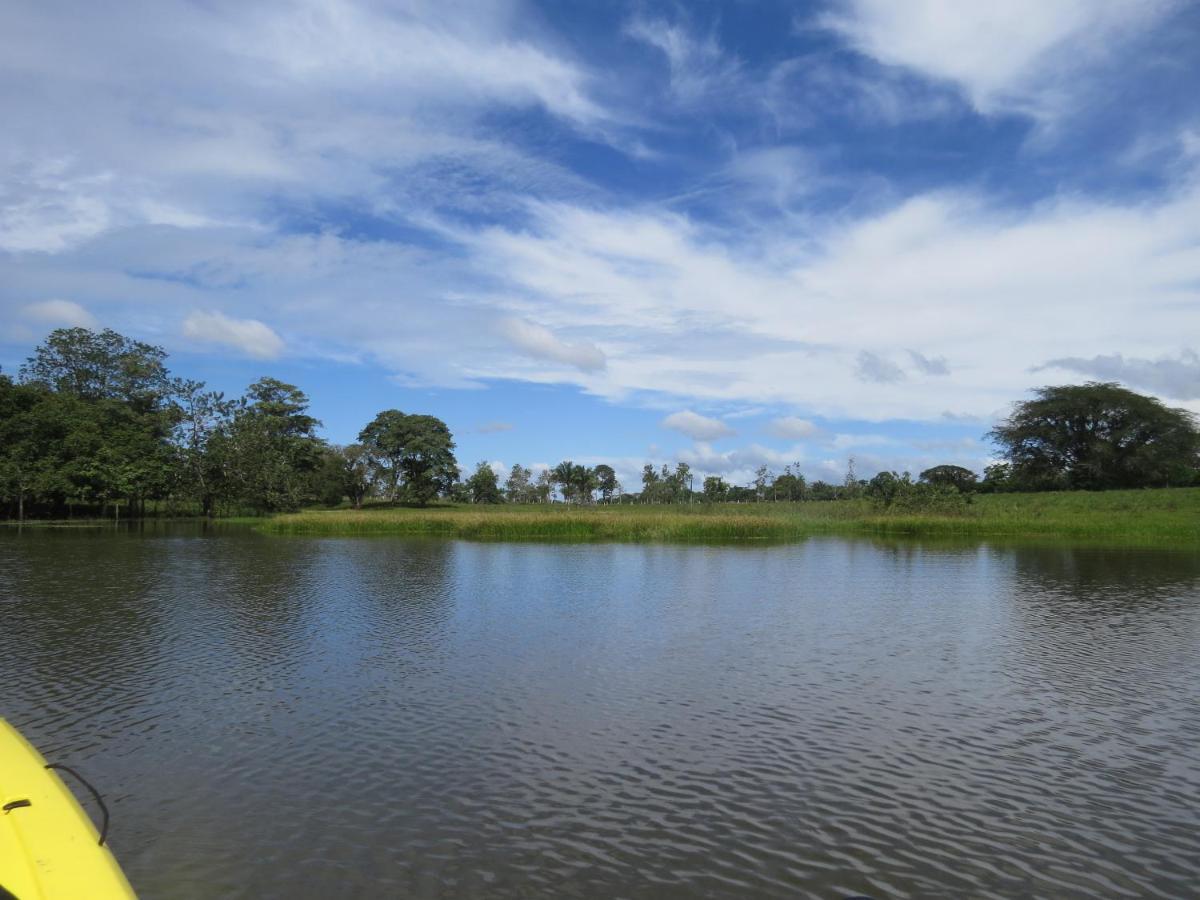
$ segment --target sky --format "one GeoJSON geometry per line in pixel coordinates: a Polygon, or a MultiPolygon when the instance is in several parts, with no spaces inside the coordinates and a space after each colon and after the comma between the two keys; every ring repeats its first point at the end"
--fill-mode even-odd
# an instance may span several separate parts
{"type": "Polygon", "coordinates": [[[170,369],[236,396],[263,374],[301,386],[331,441],[347,443],[383,408],[437,415],[452,427],[462,466],[609,462],[635,491],[643,463],[677,463],[745,485],[760,465],[840,482],[852,457],[858,475],[952,463],[982,471],[994,451],[983,434],[1038,386],[1110,379],[1200,413],[1200,3],[1153,0],[714,2],[340,2],[70,2],[9,0],[0,12],[0,367],[12,374],[53,327],[109,328],[167,349],[170,369]]]}

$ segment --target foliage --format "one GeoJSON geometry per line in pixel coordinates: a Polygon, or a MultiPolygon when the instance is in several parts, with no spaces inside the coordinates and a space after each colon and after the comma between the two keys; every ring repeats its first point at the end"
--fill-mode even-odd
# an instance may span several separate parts
{"type": "Polygon", "coordinates": [[[1168,408],[1157,399],[1132,392],[1113,383],[1092,382],[1082,385],[1050,386],[1037,390],[1035,399],[1017,404],[1011,415],[990,433],[1012,466],[1012,478],[1022,489],[1102,489],[1189,484],[1195,481],[1200,448],[1200,434],[1195,417],[1185,410],[1168,408]]]}
{"type": "Polygon", "coordinates": [[[894,512],[908,512],[935,513],[943,515],[961,514],[967,509],[966,497],[952,484],[925,482],[913,482],[909,473],[898,474],[890,471],[883,471],[874,476],[867,484],[865,494],[877,507],[894,512]]]}
{"type": "Polygon", "coordinates": [[[458,469],[453,453],[455,445],[448,427],[441,420],[429,415],[409,414],[394,409],[381,412],[360,432],[359,439],[369,452],[376,470],[383,479],[386,496],[393,500],[401,499],[401,487],[404,499],[424,505],[441,493],[447,492],[458,478],[458,469]]]}
{"type": "Polygon", "coordinates": [[[710,503],[721,502],[727,498],[729,491],[729,487],[720,476],[713,476],[705,477],[703,484],[703,495],[705,500],[710,503]]]}
{"type": "Polygon", "coordinates": [[[972,471],[963,467],[954,465],[938,465],[920,472],[919,481],[933,486],[952,487],[963,493],[969,492],[975,489],[978,479],[976,474],[972,471]]]}
{"type": "Polygon", "coordinates": [[[496,473],[487,462],[482,461],[477,464],[475,472],[468,478],[465,484],[472,503],[498,504],[503,502],[496,473]]]}

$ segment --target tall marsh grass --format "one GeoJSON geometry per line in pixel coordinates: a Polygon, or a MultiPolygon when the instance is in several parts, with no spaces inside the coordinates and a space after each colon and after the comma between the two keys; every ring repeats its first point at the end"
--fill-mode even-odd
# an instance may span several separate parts
{"type": "Polygon", "coordinates": [[[423,509],[371,505],[362,510],[313,510],[277,516],[256,526],[272,534],[323,535],[427,535],[479,540],[601,541],[664,542],[786,541],[821,534],[1047,538],[1146,545],[1200,545],[1200,488],[1131,491],[979,495],[957,513],[900,513],[883,511],[864,500],[823,502],[662,506],[646,505],[579,507],[557,504],[534,506],[434,506],[423,509]]]}

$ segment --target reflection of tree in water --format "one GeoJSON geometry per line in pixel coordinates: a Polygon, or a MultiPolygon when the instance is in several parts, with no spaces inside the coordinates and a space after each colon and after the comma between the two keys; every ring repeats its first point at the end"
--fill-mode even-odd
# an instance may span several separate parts
{"type": "Polygon", "coordinates": [[[53,734],[56,742],[69,742],[69,736],[49,723],[83,723],[102,710],[124,710],[139,703],[151,681],[144,675],[156,662],[162,614],[158,601],[164,581],[168,551],[164,543],[110,532],[66,531],[27,533],[6,542],[0,574],[0,605],[7,651],[0,655],[0,683],[5,684],[6,712],[19,726],[28,724],[35,739],[53,734]]]}
{"type": "Polygon", "coordinates": [[[1005,635],[1025,676],[1035,678],[1039,702],[1064,708],[1101,709],[1135,729],[1139,718],[1156,715],[1160,703],[1173,704],[1187,681],[1200,677],[1195,647],[1200,634],[1200,554],[1160,551],[1054,547],[1020,547],[1012,550],[1015,572],[1008,604],[1010,633],[1005,635]]]}
{"type": "Polygon", "coordinates": [[[1077,548],[1054,546],[1021,546],[1013,550],[1018,577],[1027,590],[1050,592],[1062,599],[1085,600],[1094,605],[1099,601],[1106,607],[1111,603],[1117,607],[1135,601],[1195,591],[1200,582],[1200,554],[1187,552],[1128,549],[1077,548]]]}

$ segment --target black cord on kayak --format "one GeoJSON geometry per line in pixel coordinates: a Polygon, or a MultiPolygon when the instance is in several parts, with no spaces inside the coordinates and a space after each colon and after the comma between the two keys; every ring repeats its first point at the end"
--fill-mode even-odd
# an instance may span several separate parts
{"type": "Polygon", "coordinates": [[[106,839],[109,823],[109,812],[100,794],[94,786],[75,770],[63,764],[49,763],[44,768],[65,771],[73,776],[89,790],[99,807],[103,815],[98,845],[103,846],[106,839]]]}

